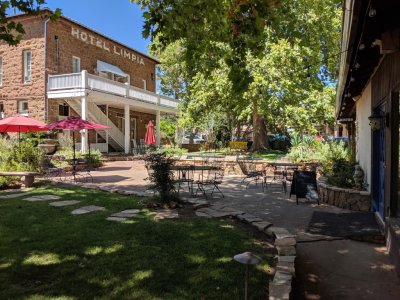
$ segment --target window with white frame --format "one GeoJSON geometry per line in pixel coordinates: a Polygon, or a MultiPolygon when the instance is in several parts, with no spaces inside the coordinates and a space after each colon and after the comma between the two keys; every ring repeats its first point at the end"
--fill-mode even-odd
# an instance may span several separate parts
{"type": "Polygon", "coordinates": [[[0,56],[0,86],[3,86],[3,58],[4,57],[0,56]]]}
{"type": "Polygon", "coordinates": [[[24,79],[24,83],[30,83],[31,81],[31,72],[32,58],[32,54],[30,50],[24,50],[23,53],[23,63],[24,71],[23,69],[24,79]]]}
{"type": "Polygon", "coordinates": [[[26,100],[21,100],[19,101],[18,102],[18,113],[22,115],[28,115],[28,101],[26,100]]]}
{"type": "Polygon", "coordinates": [[[72,59],[72,71],[73,73],[77,73],[81,71],[80,59],[79,57],[73,56],[72,59]]]}

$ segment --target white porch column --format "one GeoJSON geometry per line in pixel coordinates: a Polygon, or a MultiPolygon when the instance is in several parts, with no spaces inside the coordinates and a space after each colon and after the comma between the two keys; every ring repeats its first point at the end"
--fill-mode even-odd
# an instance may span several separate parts
{"type": "Polygon", "coordinates": [[[160,112],[158,109],[156,112],[156,145],[159,146],[160,146],[160,136],[161,138],[160,131],[160,112]]]}
{"type": "MultiPolygon", "coordinates": [[[[81,99],[81,117],[83,120],[87,120],[88,118],[88,98],[85,96],[84,95],[81,99]]],[[[86,129],[81,131],[81,153],[85,153],[88,149],[88,132],[86,129]]]]}
{"type": "Polygon", "coordinates": [[[124,121],[125,129],[125,154],[129,154],[130,150],[130,109],[129,104],[125,104],[124,111],[125,123],[124,121]]]}

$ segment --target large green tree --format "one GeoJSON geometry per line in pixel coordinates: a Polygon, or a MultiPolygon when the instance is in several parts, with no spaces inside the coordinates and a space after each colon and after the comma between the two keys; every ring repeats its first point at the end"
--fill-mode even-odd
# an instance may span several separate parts
{"type": "MultiPolygon", "coordinates": [[[[17,45],[21,40],[25,32],[23,25],[19,22],[17,22],[8,18],[8,13],[11,11],[16,10],[19,12],[25,13],[29,15],[38,15],[41,13],[46,2],[45,0],[7,0],[5,1],[0,1],[0,39],[10,45],[17,45]]],[[[47,16],[53,20],[57,18],[61,15],[61,10],[57,8],[57,10],[47,16]]]]}
{"type": "MultiPolygon", "coordinates": [[[[225,115],[225,121],[235,117],[237,125],[242,120],[252,120],[254,133],[253,150],[261,150],[266,147],[266,128],[282,130],[289,127],[299,130],[312,128],[314,125],[323,123],[330,118],[333,96],[331,82],[335,81],[336,55],[339,51],[340,19],[340,0],[281,0],[277,6],[276,1],[228,0],[216,1],[194,0],[190,1],[134,0],[142,5],[146,20],[144,34],[156,40],[152,45],[162,54],[172,44],[179,42],[179,51],[166,51],[169,58],[179,57],[178,65],[173,68],[184,70],[185,80],[181,90],[185,119],[193,121],[212,116],[216,113],[225,115]]],[[[173,81],[173,72],[167,71],[162,75],[173,81]]],[[[166,70],[162,59],[161,69],[166,70]]]]}

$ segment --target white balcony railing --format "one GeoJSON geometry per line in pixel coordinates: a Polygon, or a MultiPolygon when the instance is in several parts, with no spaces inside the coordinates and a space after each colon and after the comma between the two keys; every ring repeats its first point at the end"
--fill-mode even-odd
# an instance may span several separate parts
{"type": "Polygon", "coordinates": [[[179,100],[159,95],[155,93],[122,83],[111,80],[87,73],[87,71],[83,71],[80,73],[54,75],[50,75],[48,81],[48,92],[60,92],[69,90],[84,89],[88,89],[116,95],[131,99],[153,104],[157,106],[161,106],[174,109],[177,109],[179,104],[179,100]]]}

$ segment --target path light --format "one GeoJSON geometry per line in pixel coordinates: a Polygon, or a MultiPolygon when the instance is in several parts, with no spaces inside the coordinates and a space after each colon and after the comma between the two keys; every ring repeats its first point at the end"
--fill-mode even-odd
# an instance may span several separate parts
{"type": "Polygon", "coordinates": [[[254,265],[259,264],[262,260],[261,258],[257,256],[250,252],[243,252],[245,253],[238,254],[233,257],[234,260],[242,264],[244,264],[246,265],[245,284],[245,300],[247,300],[247,296],[248,276],[248,266],[250,265],[254,265]]]}

